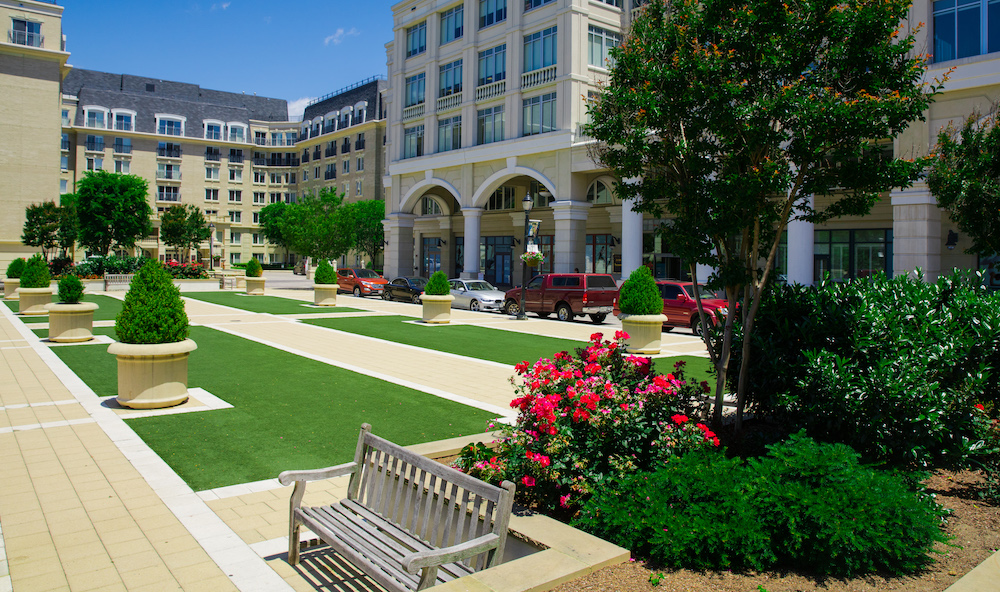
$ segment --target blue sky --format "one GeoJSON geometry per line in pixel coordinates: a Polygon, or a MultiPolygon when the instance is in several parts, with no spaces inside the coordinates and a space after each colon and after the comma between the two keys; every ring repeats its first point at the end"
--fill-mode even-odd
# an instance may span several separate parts
{"type": "Polygon", "coordinates": [[[292,112],[300,113],[306,102],[371,76],[386,73],[384,44],[392,39],[392,3],[388,0],[201,0],[57,0],[64,7],[63,28],[73,67],[193,83],[205,88],[287,99],[292,112]]]}

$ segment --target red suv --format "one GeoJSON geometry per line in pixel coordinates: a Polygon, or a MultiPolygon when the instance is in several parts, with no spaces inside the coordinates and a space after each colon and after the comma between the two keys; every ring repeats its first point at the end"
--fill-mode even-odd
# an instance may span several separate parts
{"type": "Polygon", "coordinates": [[[373,270],[361,268],[343,268],[337,270],[337,275],[338,291],[351,292],[358,297],[369,295],[381,295],[388,281],[373,270]]]}
{"type": "MultiPolygon", "coordinates": [[[[677,327],[683,327],[690,328],[695,335],[701,335],[701,326],[698,320],[697,304],[693,290],[694,284],[690,282],[671,280],[657,280],[657,284],[663,298],[663,314],[667,317],[667,321],[663,324],[663,330],[668,332],[677,327]]],[[[703,307],[713,325],[718,323],[717,312],[724,317],[728,312],[728,303],[724,295],[707,290],[703,285],[699,285],[703,307]]],[[[616,316],[620,314],[616,299],[614,312],[616,316]]]]}

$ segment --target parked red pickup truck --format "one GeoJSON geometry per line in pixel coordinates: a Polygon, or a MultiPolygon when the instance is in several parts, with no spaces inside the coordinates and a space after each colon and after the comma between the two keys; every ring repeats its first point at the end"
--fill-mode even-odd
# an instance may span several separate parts
{"type": "MultiPolygon", "coordinates": [[[[608,274],[555,273],[536,276],[527,283],[525,297],[525,312],[533,312],[543,319],[554,312],[559,320],[568,321],[579,316],[589,315],[593,322],[599,324],[612,312],[618,291],[614,278],[608,274]]],[[[516,288],[506,292],[503,310],[508,314],[518,314],[521,289],[516,288]]]]}

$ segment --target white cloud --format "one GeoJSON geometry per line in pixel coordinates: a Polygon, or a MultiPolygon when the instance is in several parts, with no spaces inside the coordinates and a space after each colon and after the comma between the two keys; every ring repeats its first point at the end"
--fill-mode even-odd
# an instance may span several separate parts
{"type": "Polygon", "coordinates": [[[351,36],[351,37],[360,35],[360,31],[353,27],[348,30],[341,28],[337,29],[334,34],[327,36],[324,40],[324,45],[329,45],[331,44],[338,45],[343,41],[345,37],[351,36]]]}
{"type": "Polygon", "coordinates": [[[231,2],[223,2],[221,3],[217,3],[212,5],[211,8],[212,11],[219,10],[226,10],[231,4],[231,2]]]}
{"type": "Polygon", "coordinates": [[[288,102],[288,109],[289,121],[300,121],[303,115],[305,107],[311,102],[317,98],[315,97],[304,97],[288,102]]]}

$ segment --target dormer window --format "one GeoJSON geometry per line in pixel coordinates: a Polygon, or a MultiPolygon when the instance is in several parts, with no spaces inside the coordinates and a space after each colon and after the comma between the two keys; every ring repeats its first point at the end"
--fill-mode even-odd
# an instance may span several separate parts
{"type": "Polygon", "coordinates": [[[229,141],[242,143],[246,141],[247,134],[246,131],[246,126],[241,124],[231,122],[228,125],[229,137],[229,141]]]}
{"type": "Polygon", "coordinates": [[[204,138],[210,140],[219,140],[223,139],[223,130],[224,124],[221,122],[212,122],[206,121],[204,124],[204,138]]]}
{"type": "Polygon", "coordinates": [[[108,114],[108,110],[101,107],[94,107],[90,106],[84,108],[85,112],[85,126],[89,128],[103,129],[107,129],[108,114]]]}
{"type": "Polygon", "coordinates": [[[161,135],[181,136],[184,135],[184,125],[186,118],[174,115],[158,114],[155,116],[156,122],[157,133],[161,135]]]}
{"type": "Polygon", "coordinates": [[[36,47],[43,47],[43,37],[40,32],[41,23],[16,18],[12,20],[12,27],[9,33],[9,42],[15,44],[36,47]]]}
{"type": "Polygon", "coordinates": [[[114,129],[118,131],[134,131],[135,113],[136,112],[120,110],[112,110],[114,129]]]}

